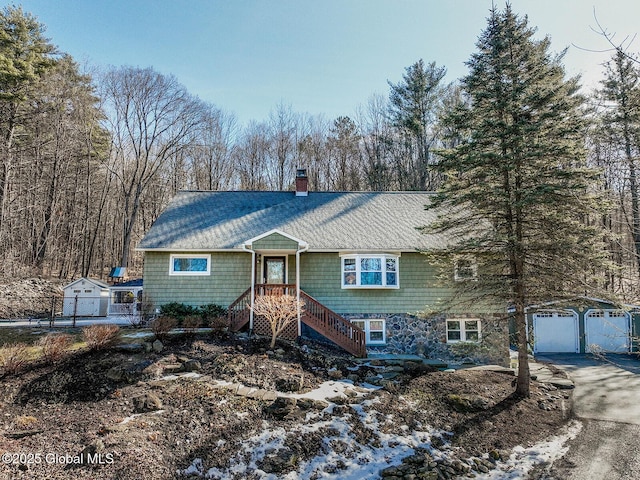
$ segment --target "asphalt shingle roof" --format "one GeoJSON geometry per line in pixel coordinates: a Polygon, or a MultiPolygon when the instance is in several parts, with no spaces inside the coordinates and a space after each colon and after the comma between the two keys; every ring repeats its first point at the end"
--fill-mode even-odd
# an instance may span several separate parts
{"type": "Polygon", "coordinates": [[[186,191],[176,195],[137,247],[143,250],[203,250],[240,249],[243,242],[275,229],[309,243],[309,251],[372,250],[412,251],[443,246],[443,239],[439,236],[422,234],[415,228],[429,224],[435,220],[435,213],[424,209],[432,194],[425,192],[309,192],[308,196],[296,197],[294,192],[237,191],[228,192],[186,191]]]}

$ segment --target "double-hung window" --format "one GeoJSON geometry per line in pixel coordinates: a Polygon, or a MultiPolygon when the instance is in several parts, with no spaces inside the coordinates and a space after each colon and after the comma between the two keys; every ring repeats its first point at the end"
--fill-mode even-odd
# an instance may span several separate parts
{"type": "Polygon", "coordinates": [[[478,273],[477,270],[477,262],[473,259],[469,257],[461,257],[455,260],[455,270],[454,274],[455,278],[455,281],[462,281],[477,280],[478,273]]]}
{"type": "Polygon", "coordinates": [[[365,341],[367,345],[378,345],[386,343],[386,336],[385,319],[354,319],[350,322],[361,329],[365,332],[365,341]]]}
{"type": "Polygon", "coordinates": [[[447,343],[466,342],[480,342],[480,320],[476,319],[452,319],[446,321],[447,327],[447,343]]]}
{"type": "Polygon", "coordinates": [[[170,275],[183,275],[188,276],[209,275],[211,266],[211,256],[208,254],[174,254],[170,256],[170,275]]]}
{"type": "Polygon", "coordinates": [[[342,256],[341,264],[342,278],[342,288],[399,288],[399,279],[398,256],[394,255],[374,255],[358,254],[356,255],[346,255],[342,256]]]}

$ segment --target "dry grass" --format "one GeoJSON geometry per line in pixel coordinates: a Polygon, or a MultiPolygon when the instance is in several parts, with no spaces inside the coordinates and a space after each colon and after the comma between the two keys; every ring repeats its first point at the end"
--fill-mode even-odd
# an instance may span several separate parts
{"type": "Polygon", "coordinates": [[[161,316],[152,321],[151,328],[155,336],[160,339],[166,338],[170,330],[171,330],[177,326],[177,321],[175,318],[167,316],[161,316]]]}
{"type": "Polygon", "coordinates": [[[2,346],[0,349],[0,364],[3,368],[5,374],[14,374],[21,370],[30,360],[30,351],[29,346],[23,343],[14,343],[2,346]]]}
{"type": "Polygon", "coordinates": [[[41,348],[44,359],[49,363],[55,363],[61,360],[69,354],[69,350],[73,342],[73,336],[68,334],[60,333],[49,334],[39,339],[38,344],[41,348]]]}
{"type": "Polygon", "coordinates": [[[113,324],[95,324],[83,328],[82,330],[83,338],[90,350],[99,350],[108,348],[113,345],[118,341],[120,334],[120,330],[118,326],[113,324]]]}

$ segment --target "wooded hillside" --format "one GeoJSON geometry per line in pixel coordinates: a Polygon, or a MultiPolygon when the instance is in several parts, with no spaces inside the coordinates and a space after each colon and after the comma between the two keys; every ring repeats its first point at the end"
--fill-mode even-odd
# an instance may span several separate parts
{"type": "MultiPolygon", "coordinates": [[[[55,48],[55,40],[44,37],[44,27],[36,18],[16,7],[7,7],[0,16],[0,251],[4,260],[4,277],[40,276],[70,278],[88,275],[104,279],[112,266],[127,266],[132,274],[141,273],[142,258],[134,247],[174,194],[183,189],[222,190],[284,190],[292,188],[296,167],[308,168],[311,190],[436,190],[443,176],[434,167],[442,149],[454,147],[467,134],[442,121],[455,105],[466,102],[457,83],[445,84],[445,67],[419,60],[401,72],[389,72],[389,95],[374,95],[352,115],[333,119],[297,112],[288,104],[275,105],[268,118],[240,125],[234,116],[192,95],[174,76],[164,75],[151,68],[121,67],[89,71],[55,48]]],[[[603,191],[611,203],[608,214],[583,219],[601,228],[614,268],[601,273],[607,288],[632,302],[640,297],[640,200],[637,173],[640,144],[640,66],[633,56],[618,47],[603,72],[602,88],[590,97],[585,112],[584,147],[591,166],[601,169],[601,177],[591,188],[603,191]]]]}

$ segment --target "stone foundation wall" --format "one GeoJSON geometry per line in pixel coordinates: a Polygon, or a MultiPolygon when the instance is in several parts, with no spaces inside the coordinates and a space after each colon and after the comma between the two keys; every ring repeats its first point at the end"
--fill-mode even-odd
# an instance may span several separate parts
{"type": "Polygon", "coordinates": [[[463,315],[448,315],[448,319],[461,318],[481,318],[481,339],[479,343],[472,342],[446,343],[446,321],[444,316],[424,318],[408,314],[343,314],[347,320],[362,319],[384,319],[386,323],[386,344],[379,346],[367,346],[367,351],[371,353],[402,354],[414,354],[441,361],[451,364],[459,364],[467,362],[489,364],[509,365],[509,358],[508,325],[506,321],[493,316],[463,315]]]}

